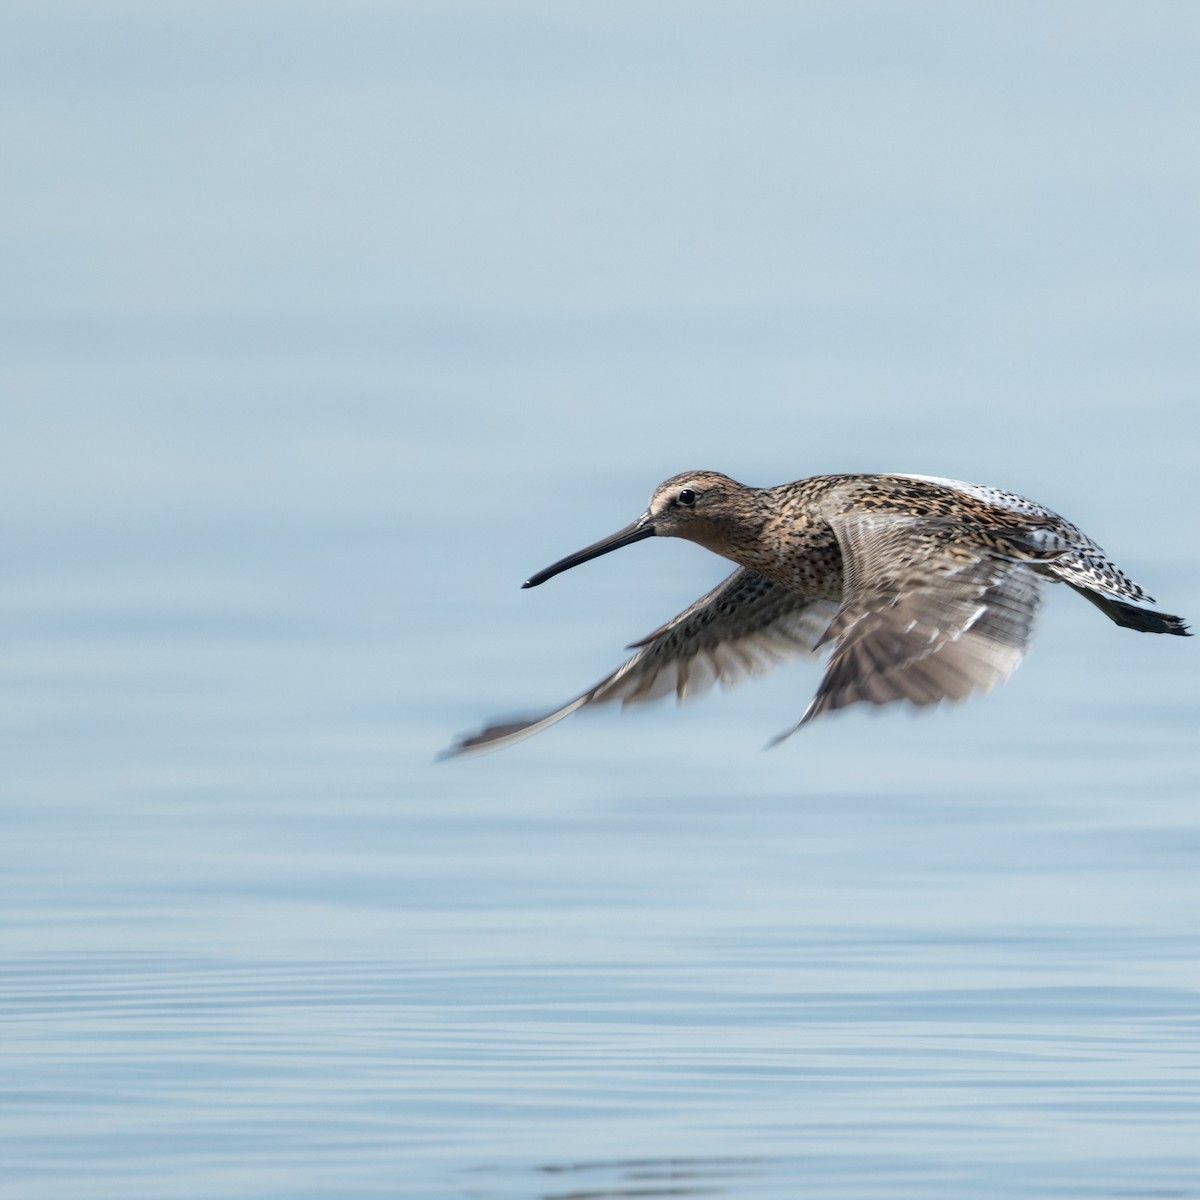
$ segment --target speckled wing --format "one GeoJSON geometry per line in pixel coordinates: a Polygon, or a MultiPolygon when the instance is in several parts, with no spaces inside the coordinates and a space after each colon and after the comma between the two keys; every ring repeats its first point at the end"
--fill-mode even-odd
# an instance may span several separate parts
{"type": "Polygon", "coordinates": [[[913,517],[892,512],[850,512],[828,517],[841,546],[844,565],[844,602],[821,640],[833,642],[833,650],[816,696],[794,729],[824,713],[858,703],[881,705],[901,701],[921,706],[960,700],[977,690],[986,691],[1012,674],[1028,647],[1039,600],[1039,588],[1034,566],[1046,557],[1032,550],[1026,562],[1016,546],[1011,556],[994,547],[965,541],[962,525],[949,519],[913,517]]]}
{"type": "Polygon", "coordinates": [[[501,748],[533,735],[584,706],[619,701],[625,706],[674,694],[681,700],[709,689],[716,682],[726,685],[768,670],[777,663],[814,652],[839,606],[831,600],[812,600],[792,592],[746,568],[739,568],[727,579],[659,629],[630,647],[638,651],[614,672],[564,706],[542,716],[494,724],[453,744],[442,757],[501,748]]]}

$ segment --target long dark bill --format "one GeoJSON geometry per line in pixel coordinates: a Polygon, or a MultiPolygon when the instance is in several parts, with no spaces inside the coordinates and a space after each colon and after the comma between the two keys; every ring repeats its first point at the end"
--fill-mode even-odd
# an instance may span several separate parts
{"type": "Polygon", "coordinates": [[[535,587],[556,575],[583,563],[623,547],[655,535],[654,526],[648,522],[648,514],[614,534],[594,544],[564,558],[532,576],[522,584],[523,588],[535,587]]]}

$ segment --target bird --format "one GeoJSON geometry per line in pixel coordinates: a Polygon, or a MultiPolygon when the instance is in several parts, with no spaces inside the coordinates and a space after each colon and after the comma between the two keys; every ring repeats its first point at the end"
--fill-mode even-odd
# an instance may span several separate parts
{"type": "Polygon", "coordinates": [[[737,564],[731,575],[668,622],[629,647],[634,654],[603,680],[542,716],[499,721],[454,742],[441,757],[499,749],[530,737],[581,708],[619,701],[624,707],[674,694],[681,700],[719,683],[725,686],[799,656],[829,655],[817,692],[798,721],[769,744],[780,742],[818,717],[856,704],[931,706],[987,691],[1010,676],[1028,649],[1043,582],[1064,583],[1121,627],[1142,632],[1190,636],[1183,618],[1150,608],[1156,602],[1077,527],[1040,503],[998,488],[920,474],[832,474],[769,487],[746,486],[719,472],[704,470],[676,474],[655,488],[644,513],[623,529],[538,571],[521,585],[529,589],[583,563],[651,537],[685,538],[737,564]]]}

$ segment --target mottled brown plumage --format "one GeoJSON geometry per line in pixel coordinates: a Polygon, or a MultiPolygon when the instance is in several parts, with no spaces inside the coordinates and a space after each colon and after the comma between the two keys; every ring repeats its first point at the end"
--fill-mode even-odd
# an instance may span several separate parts
{"type": "Polygon", "coordinates": [[[819,690],[798,723],[776,742],[822,713],[857,703],[932,705],[989,689],[1012,673],[1028,647],[1043,579],[1067,583],[1118,624],[1138,631],[1187,635],[1182,619],[1139,606],[1154,601],[1075,526],[1039,504],[1011,492],[952,480],[905,474],[819,476],[770,488],[750,488],[716,472],[698,471],[674,476],[656,488],[646,512],[628,527],[532,576],[524,586],[532,587],[573,566],[650,536],[686,537],[739,565],[731,576],[672,620],[631,647],[637,652],[612,674],[562,707],[540,717],[494,724],[453,744],[446,755],[498,748],[528,737],[581,707],[616,700],[626,705],[675,693],[679,698],[768,669],[779,661],[833,647],[819,690]]]}

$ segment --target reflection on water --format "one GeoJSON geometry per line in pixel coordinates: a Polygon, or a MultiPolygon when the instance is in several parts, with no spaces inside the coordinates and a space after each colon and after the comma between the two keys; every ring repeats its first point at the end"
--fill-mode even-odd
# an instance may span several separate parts
{"type": "Polygon", "coordinates": [[[77,861],[77,876],[21,923],[51,949],[7,962],[4,985],[8,1111],[1,1149],[27,1195],[55,1195],[46,1177],[102,1195],[164,1194],[165,1181],[186,1175],[193,1194],[457,1195],[483,1197],[784,1196],[796,1188],[851,1197],[1196,1194],[1200,1008],[1191,857],[1151,849],[1182,809],[1152,803],[1110,839],[1084,809],[1050,803],[1041,813],[907,797],[896,807],[848,797],[824,806],[756,796],[617,805],[561,797],[562,811],[514,806],[489,818],[395,806],[387,829],[374,802],[350,803],[335,837],[315,809],[273,807],[267,825],[190,814],[190,857],[154,882],[152,864],[181,834],[164,829],[147,845],[132,888],[101,862],[77,861]],[[284,839],[288,853],[264,857],[260,843],[284,839]]]}
{"type": "Polygon", "coordinates": [[[542,1193],[543,1200],[631,1200],[636,1197],[668,1197],[717,1196],[735,1193],[754,1175],[759,1163],[752,1159],[716,1158],[649,1160],[604,1163],[583,1163],[540,1166],[536,1172],[555,1178],[553,1189],[542,1193]]]}

